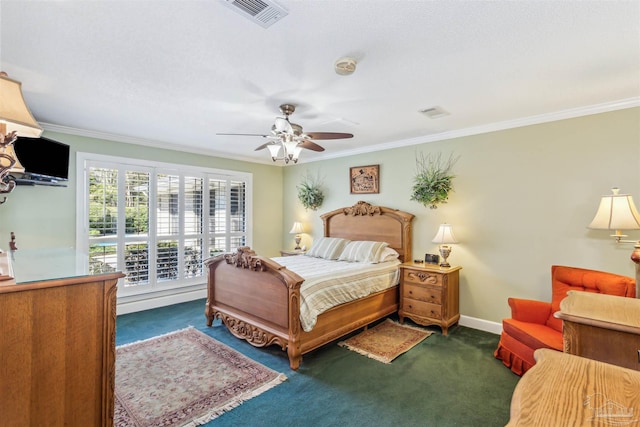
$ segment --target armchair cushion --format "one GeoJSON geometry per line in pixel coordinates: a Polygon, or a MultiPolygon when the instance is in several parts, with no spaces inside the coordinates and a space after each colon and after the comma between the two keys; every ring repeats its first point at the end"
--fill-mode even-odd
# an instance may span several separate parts
{"type": "Polygon", "coordinates": [[[534,351],[539,348],[548,348],[563,351],[562,321],[554,317],[554,313],[560,310],[560,302],[566,297],[569,290],[600,293],[629,297],[635,297],[635,282],[632,278],[605,272],[565,266],[551,266],[552,302],[547,302],[514,298],[509,298],[508,303],[511,308],[512,315],[511,319],[503,319],[503,329],[498,347],[494,352],[494,356],[499,359],[516,374],[521,375],[535,364],[534,351]]]}
{"type": "Polygon", "coordinates": [[[512,319],[504,319],[503,324],[503,331],[515,339],[532,349],[545,348],[549,348],[562,351],[563,347],[563,342],[562,333],[558,333],[555,329],[550,328],[544,324],[525,322],[512,319]]]}
{"type": "Polygon", "coordinates": [[[551,313],[552,315],[552,308],[551,303],[541,301],[524,299],[508,298],[508,303],[511,308],[512,319],[544,325],[547,321],[551,313]]]}

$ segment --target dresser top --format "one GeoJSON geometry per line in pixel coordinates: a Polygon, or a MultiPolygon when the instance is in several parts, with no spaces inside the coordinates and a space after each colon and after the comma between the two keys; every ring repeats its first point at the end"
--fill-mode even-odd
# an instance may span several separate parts
{"type": "Polygon", "coordinates": [[[555,316],[561,319],[573,321],[579,323],[593,324],[593,322],[602,322],[623,327],[630,327],[640,331],[640,300],[633,298],[586,292],[576,291],[569,291],[568,296],[561,301],[560,306],[560,311],[555,316]]]}
{"type": "MultiPolygon", "coordinates": [[[[9,290],[7,288],[47,281],[56,281],[80,278],[90,276],[105,277],[105,274],[92,274],[89,270],[88,255],[72,248],[49,248],[47,249],[20,249],[16,251],[7,251],[2,255],[7,257],[12,266],[14,280],[6,280],[0,281],[0,292],[9,290]]],[[[116,277],[122,277],[122,273],[107,273],[116,277]]]]}

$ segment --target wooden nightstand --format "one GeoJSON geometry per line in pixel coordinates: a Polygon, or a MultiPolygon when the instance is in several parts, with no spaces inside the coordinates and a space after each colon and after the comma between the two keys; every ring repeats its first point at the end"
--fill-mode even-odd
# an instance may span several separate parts
{"type": "Polygon", "coordinates": [[[462,267],[455,267],[445,268],[434,265],[419,263],[408,262],[400,265],[401,270],[399,319],[402,324],[406,316],[422,326],[433,325],[439,325],[442,329],[443,335],[447,335],[449,327],[459,321],[459,271],[462,267]]]}
{"type": "Polygon", "coordinates": [[[298,250],[281,250],[280,252],[282,257],[286,256],[290,256],[301,255],[306,253],[306,251],[298,250]]]}

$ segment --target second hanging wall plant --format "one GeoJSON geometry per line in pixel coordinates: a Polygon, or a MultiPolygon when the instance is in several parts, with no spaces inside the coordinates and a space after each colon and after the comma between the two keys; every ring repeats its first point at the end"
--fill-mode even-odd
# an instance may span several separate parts
{"type": "Polygon", "coordinates": [[[449,194],[453,189],[452,181],[455,176],[452,171],[453,167],[459,158],[451,155],[447,159],[443,159],[441,153],[425,155],[421,153],[416,155],[416,174],[414,177],[414,184],[412,188],[411,200],[416,201],[432,209],[436,209],[438,205],[447,202],[449,194]]]}

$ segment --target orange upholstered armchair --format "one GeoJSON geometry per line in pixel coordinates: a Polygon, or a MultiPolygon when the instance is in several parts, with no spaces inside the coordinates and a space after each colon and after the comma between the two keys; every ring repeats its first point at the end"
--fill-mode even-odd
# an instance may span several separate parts
{"type": "Polygon", "coordinates": [[[551,266],[552,284],[552,302],[508,298],[508,302],[512,312],[512,317],[508,319],[503,319],[503,331],[497,348],[494,353],[495,357],[499,359],[516,374],[522,375],[536,363],[533,357],[534,351],[539,348],[547,348],[563,351],[562,321],[554,317],[554,313],[559,310],[560,301],[565,298],[569,290],[583,291],[629,297],[635,297],[635,282],[632,278],[604,272],[579,268],[562,266],[551,266]]]}

